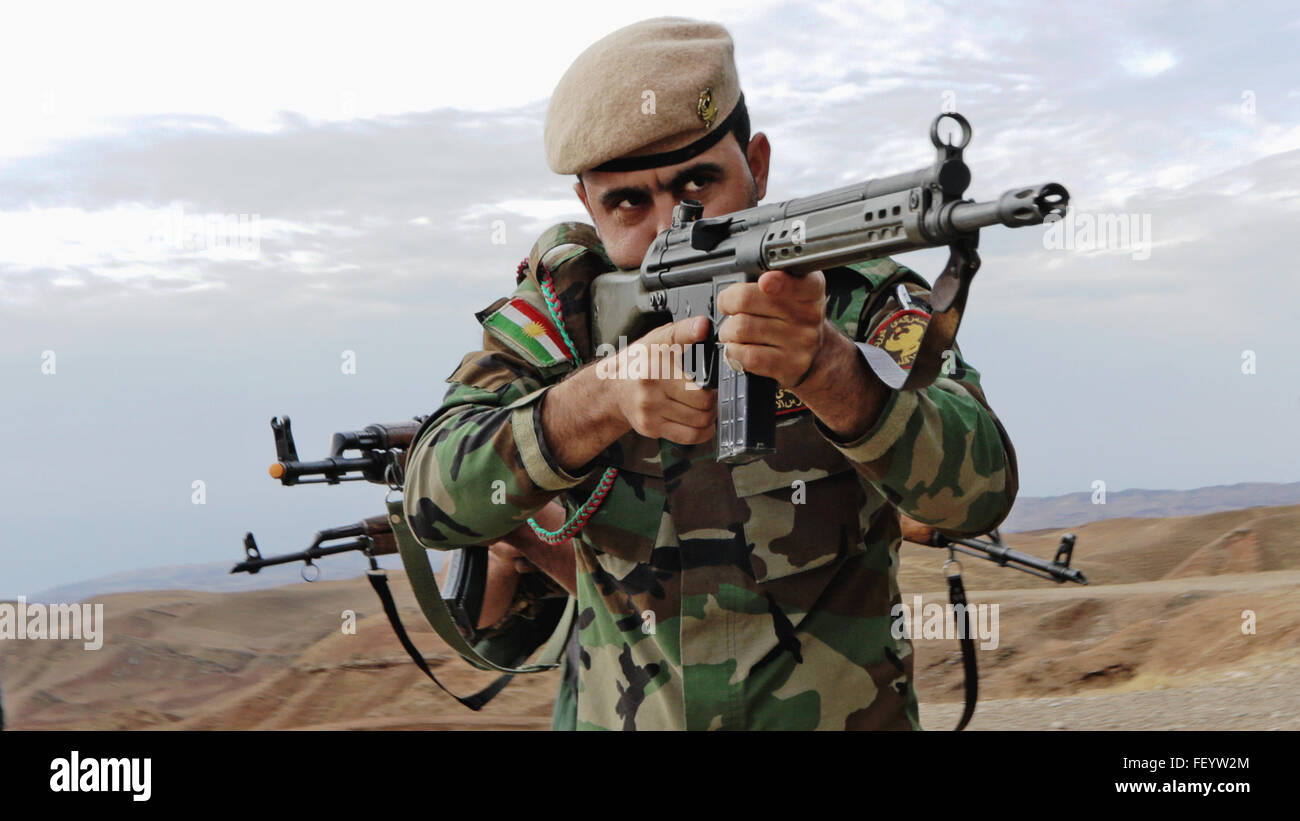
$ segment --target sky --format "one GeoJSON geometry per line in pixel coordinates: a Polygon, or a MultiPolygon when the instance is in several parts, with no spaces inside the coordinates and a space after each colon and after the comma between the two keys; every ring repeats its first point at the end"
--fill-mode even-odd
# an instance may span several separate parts
{"type": "MultiPolygon", "coordinates": [[[[969,196],[987,200],[1016,185],[1054,180],[1070,188],[1074,219],[1052,229],[986,229],[960,341],[1016,447],[1023,497],[1130,488],[1175,489],[1241,482],[1297,480],[1300,375],[1292,329],[1300,287],[1292,240],[1300,213],[1300,11],[1285,3],[940,3],[666,2],[644,11],[610,3],[490,4],[202,4],[29,5],[9,13],[0,35],[0,438],[7,466],[0,474],[0,599],[125,569],[239,559],[242,533],[254,530],[265,554],[306,548],[312,532],[380,513],[383,491],[374,485],[284,488],[266,476],[272,415],[290,414],[302,456],[324,455],[330,432],[432,412],[461,356],[481,343],[473,313],[513,289],[515,267],[546,225],[585,216],[566,179],[547,170],[540,140],[547,96],[571,60],[602,35],[648,15],[677,14],[718,21],[730,28],[751,121],[773,141],[771,202],[929,164],[928,124],[941,110],[960,110],[974,125],[969,196]]],[[[899,259],[932,281],[945,253],[928,250],[899,259]]]]}

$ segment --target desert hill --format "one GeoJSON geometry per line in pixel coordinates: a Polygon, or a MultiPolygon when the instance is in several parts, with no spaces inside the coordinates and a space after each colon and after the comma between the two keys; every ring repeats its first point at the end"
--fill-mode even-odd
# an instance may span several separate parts
{"type": "MultiPolygon", "coordinates": [[[[1108,493],[1105,504],[1092,504],[1092,494],[1084,492],[1048,497],[1019,496],[1002,529],[1003,533],[1069,528],[1096,521],[1119,518],[1168,518],[1261,507],[1300,504],[1300,482],[1292,483],[1247,483],[1182,490],[1130,489],[1108,493]]],[[[232,539],[230,561],[134,569],[65,584],[28,595],[30,602],[69,602],[116,593],[179,589],[212,592],[238,592],[268,588],[299,582],[299,565],[267,567],[256,575],[228,573],[240,554],[237,543],[232,539]]],[[[339,579],[358,577],[365,572],[366,564],[359,556],[339,556],[324,567],[324,578],[339,579]]],[[[381,557],[381,565],[401,568],[396,557],[381,557]]],[[[430,556],[436,570],[442,555],[430,556]]],[[[263,549],[267,556],[282,551],[263,549]]]]}
{"type": "MultiPolygon", "coordinates": [[[[971,728],[1300,728],[1300,506],[1249,509],[1167,519],[1111,519],[1078,526],[1074,564],[1089,575],[1090,586],[1056,585],[973,558],[962,558],[970,600],[999,605],[999,645],[980,652],[981,704],[971,728]],[[1242,634],[1243,611],[1253,612],[1258,632],[1242,634]]],[[[76,642],[6,640],[0,648],[0,673],[7,722],[12,729],[548,728],[556,674],[517,677],[481,714],[470,713],[440,692],[405,657],[364,578],[235,593],[156,591],[104,596],[107,636],[102,650],[85,653],[76,642]],[[344,610],[356,611],[356,634],[346,635],[340,630],[344,610]]],[[[960,710],[962,674],[956,640],[917,640],[915,670],[925,726],[946,729],[960,710]]],[[[389,572],[403,617],[437,673],[457,692],[468,693],[491,682],[495,676],[472,669],[446,648],[423,622],[400,572],[389,572]]],[[[900,583],[905,595],[943,603],[942,550],[904,544],[900,583]]],[[[1006,534],[1009,546],[1050,559],[1063,530],[1006,534]]]]}
{"type": "Polygon", "coordinates": [[[1178,490],[1128,489],[1106,493],[1104,504],[1094,504],[1092,492],[1081,492],[1049,497],[1019,497],[1002,528],[1006,531],[1025,531],[1052,527],[1075,526],[1104,519],[1137,517],[1144,518],[1180,517],[1256,507],[1273,507],[1300,504],[1300,482],[1286,483],[1270,483],[1252,482],[1178,490]]]}
{"type": "MultiPolygon", "coordinates": [[[[1154,581],[1171,577],[1300,569],[1300,505],[1254,508],[1182,517],[1105,519],[1074,528],[1055,528],[1003,534],[1004,543],[1020,551],[1051,559],[1064,533],[1073,532],[1077,537],[1072,565],[1082,569],[1093,586],[1154,581]]],[[[905,590],[941,589],[944,584],[939,570],[947,551],[904,543],[900,583],[905,590]]],[[[1040,588],[1051,583],[974,558],[962,559],[969,589],[1040,588]]]]}

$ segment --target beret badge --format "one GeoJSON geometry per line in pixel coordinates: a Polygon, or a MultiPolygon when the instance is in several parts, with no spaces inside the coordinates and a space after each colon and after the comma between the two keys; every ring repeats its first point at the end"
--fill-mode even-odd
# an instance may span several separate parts
{"type": "Polygon", "coordinates": [[[707,88],[700,92],[699,98],[697,104],[697,114],[703,122],[706,130],[711,127],[717,116],[717,108],[712,96],[712,88],[707,88]]]}

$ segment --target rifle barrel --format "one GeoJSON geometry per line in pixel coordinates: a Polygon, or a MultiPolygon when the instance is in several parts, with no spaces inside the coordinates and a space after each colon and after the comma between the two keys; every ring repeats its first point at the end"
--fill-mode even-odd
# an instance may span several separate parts
{"type": "Polygon", "coordinates": [[[341,553],[355,551],[365,551],[370,545],[370,539],[362,537],[343,544],[326,546],[314,546],[301,552],[270,557],[247,560],[238,564],[230,571],[231,573],[244,572],[255,573],[263,567],[312,560],[341,553]]]}
{"type": "Polygon", "coordinates": [[[368,473],[382,472],[388,458],[386,452],[375,451],[359,457],[334,457],[313,461],[279,461],[272,464],[269,469],[270,476],[281,481],[284,485],[315,483],[326,483],[335,484],[342,481],[356,481],[369,479],[368,473]],[[322,475],[323,479],[302,481],[301,477],[322,475]],[[356,472],[362,475],[348,475],[356,472]]]}
{"type": "Polygon", "coordinates": [[[954,548],[965,554],[987,559],[1003,566],[1010,564],[1017,565],[1016,569],[1059,582],[1068,581],[1088,585],[1087,577],[1080,571],[1063,564],[1047,560],[1014,550],[1008,547],[981,540],[949,537],[947,541],[953,546],[962,545],[969,549],[954,548]]]}
{"type": "Polygon", "coordinates": [[[270,476],[285,485],[324,483],[335,484],[346,481],[367,481],[383,485],[390,481],[390,467],[399,473],[404,468],[407,452],[426,417],[419,415],[408,421],[370,425],[361,430],[337,432],[332,437],[328,456],[322,460],[309,461],[299,460],[289,418],[285,416],[271,419],[277,459],[269,468],[270,476]],[[357,456],[344,456],[345,451],[356,451],[357,456]],[[311,476],[323,477],[318,479],[302,479],[311,476]]]}
{"type": "Polygon", "coordinates": [[[391,525],[385,515],[369,517],[353,524],[322,530],[315,534],[312,544],[308,549],[295,553],[269,557],[262,556],[251,533],[247,533],[244,539],[246,559],[232,568],[231,573],[243,572],[254,573],[267,566],[299,562],[311,563],[315,559],[346,552],[361,551],[372,557],[396,553],[397,548],[391,525]],[[351,539],[346,542],[330,545],[322,544],[339,539],[351,539]]]}

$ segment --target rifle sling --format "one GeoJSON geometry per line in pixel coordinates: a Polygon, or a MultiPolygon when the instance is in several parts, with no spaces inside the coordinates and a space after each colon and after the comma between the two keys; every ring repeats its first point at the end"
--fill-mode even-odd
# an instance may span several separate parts
{"type": "MultiPolygon", "coordinates": [[[[428,554],[409,529],[400,498],[386,501],[395,540],[415,598],[434,632],[466,661],[481,670],[494,670],[510,675],[522,673],[536,673],[557,668],[576,609],[576,600],[571,598],[551,636],[535,663],[514,668],[497,664],[476,650],[460,632],[434,577],[428,554]]],[[[406,631],[399,629],[395,606],[389,618],[400,641],[406,631]]],[[[406,649],[414,660],[417,655],[412,645],[406,649]]],[[[505,684],[498,679],[499,689],[505,684]]],[[[423,668],[422,659],[416,663],[423,668]]]]}
{"type": "Polygon", "coordinates": [[[954,731],[959,731],[965,728],[974,713],[978,696],[978,673],[974,635],[975,621],[967,606],[967,600],[960,572],[947,574],[951,604],[955,609],[958,605],[962,606],[962,617],[966,622],[960,634],[959,642],[962,655],[964,678],[964,704],[963,713],[954,731]]]}
{"type": "MultiPolygon", "coordinates": [[[[871,369],[880,381],[895,390],[921,390],[932,384],[942,371],[944,353],[953,347],[965,306],[970,283],[980,266],[980,259],[977,252],[978,234],[972,234],[949,245],[950,257],[944,269],[936,280],[930,295],[932,312],[910,368],[906,370],[900,367],[888,353],[863,341],[870,329],[861,326],[866,316],[860,316],[857,343],[871,369]]],[[[903,280],[908,275],[901,273],[890,277],[881,285],[889,285],[903,280]]],[[[877,304],[870,296],[863,312],[877,304]]],[[[889,292],[885,286],[874,291],[887,297],[889,292]]]]}
{"type": "Polygon", "coordinates": [[[492,684],[475,694],[465,697],[458,696],[441,683],[429,668],[424,658],[411,641],[402,623],[385,574],[381,571],[369,571],[367,576],[373,588],[380,599],[384,610],[394,631],[403,647],[419,669],[441,689],[464,706],[477,712],[508,684],[513,674],[502,674],[492,684]]]}

